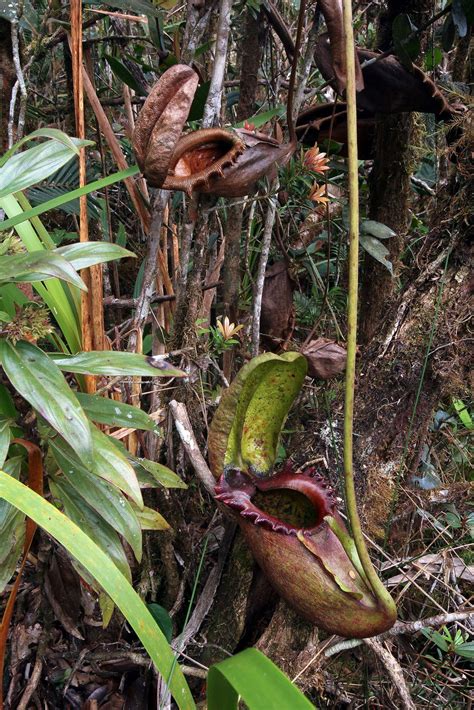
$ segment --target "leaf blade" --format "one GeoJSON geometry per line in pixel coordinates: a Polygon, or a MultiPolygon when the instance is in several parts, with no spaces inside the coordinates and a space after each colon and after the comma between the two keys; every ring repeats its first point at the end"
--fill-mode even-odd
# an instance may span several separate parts
{"type": "Polygon", "coordinates": [[[70,388],[61,372],[50,358],[38,347],[25,341],[20,341],[14,346],[5,339],[0,339],[0,357],[6,375],[18,392],[70,445],[79,456],[84,458],[89,466],[92,462],[93,445],[90,425],[74,393],[70,388]]]}
{"type": "Polygon", "coordinates": [[[209,668],[207,694],[208,710],[237,710],[239,695],[251,710],[282,710],[282,708],[291,708],[291,710],[315,710],[313,705],[270,659],[256,649],[249,648],[209,668]]]}
{"type": "MultiPolygon", "coordinates": [[[[175,663],[175,658],[164,636],[144,604],[114,564],[82,530],[49,503],[1,470],[0,475],[0,496],[21,510],[41,526],[71,553],[89,572],[105,590],[120,609],[136,632],[160,673],[167,679],[175,663]]],[[[169,681],[171,692],[181,710],[195,710],[195,704],[188,686],[180,669],[177,665],[169,681]]]]}

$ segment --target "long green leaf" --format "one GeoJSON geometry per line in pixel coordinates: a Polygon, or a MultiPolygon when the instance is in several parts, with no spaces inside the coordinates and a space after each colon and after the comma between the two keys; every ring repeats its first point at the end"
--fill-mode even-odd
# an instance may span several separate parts
{"type": "Polygon", "coordinates": [[[132,579],[131,570],[121,540],[116,532],[77,492],[65,479],[50,473],[49,478],[49,486],[54,497],[62,504],[65,514],[76,524],[80,527],[82,531],[92,539],[98,546],[112,561],[130,583],[132,579]]]}
{"type": "Polygon", "coordinates": [[[156,429],[156,422],[145,412],[137,407],[120,402],[98,395],[94,395],[83,393],[78,393],[77,396],[80,403],[89,418],[96,422],[106,424],[112,426],[119,426],[151,431],[156,429]]]}
{"type": "Polygon", "coordinates": [[[0,282],[31,282],[47,280],[51,278],[58,278],[70,283],[83,290],[86,290],[86,286],[69,261],[56,253],[43,250],[41,251],[5,256],[0,257],[0,282]]]}
{"type": "Polygon", "coordinates": [[[19,341],[15,346],[5,339],[0,339],[0,356],[5,374],[18,392],[70,445],[89,467],[93,461],[91,427],[74,393],[69,386],[60,370],[44,352],[34,345],[25,341],[19,341]]]}
{"type": "MultiPolygon", "coordinates": [[[[113,563],[83,531],[53,506],[31,490],[0,470],[0,496],[21,510],[43,528],[74,556],[88,571],[104,589],[124,615],[130,625],[135,631],[161,674],[166,680],[169,676],[175,660],[166,639],[143,602],[113,563]]],[[[194,710],[195,704],[188,686],[180,669],[177,665],[169,682],[171,692],[180,710],[194,710]]]]}
{"type": "Polygon", "coordinates": [[[207,710],[237,710],[239,705],[239,696],[250,710],[314,710],[314,706],[301,692],[282,672],[270,659],[256,649],[250,648],[209,668],[207,687],[207,710]]]}
{"type": "Polygon", "coordinates": [[[88,0],[88,4],[93,5],[104,5],[121,9],[128,13],[135,12],[139,15],[145,15],[149,16],[160,17],[160,10],[149,0],[104,0],[88,0]]]}
{"type": "Polygon", "coordinates": [[[243,128],[246,122],[252,125],[256,128],[260,127],[269,121],[276,116],[280,117],[284,115],[286,111],[286,106],[282,104],[274,108],[264,112],[256,114],[234,125],[239,128],[243,128]]]}
{"type": "Polygon", "coordinates": [[[136,458],[134,457],[129,459],[134,469],[142,487],[157,487],[157,484],[167,488],[175,488],[186,489],[187,485],[179,476],[170,469],[162,464],[150,460],[145,458],[136,458]]]}
{"type": "Polygon", "coordinates": [[[38,129],[26,136],[25,136],[10,148],[0,159],[0,167],[4,165],[11,156],[24,144],[36,138],[48,138],[62,143],[67,147],[75,154],[79,154],[79,148],[70,137],[59,129],[46,127],[38,129]]]}
{"type": "Polygon", "coordinates": [[[135,258],[134,254],[128,250],[118,245],[107,242],[80,242],[57,248],[55,253],[67,260],[76,270],[84,269],[96,264],[103,263],[113,260],[123,258],[135,258]]]}
{"type": "Polygon", "coordinates": [[[18,214],[1,223],[1,228],[6,230],[34,217],[50,210],[55,209],[82,196],[99,190],[133,176],[139,174],[139,168],[135,165],[117,173],[95,181],[84,186],[71,191],[66,194],[57,197],[20,214],[18,214]]]}
{"type": "Polygon", "coordinates": [[[92,427],[92,435],[94,446],[94,459],[91,468],[92,472],[103,478],[119,488],[124,492],[141,508],[143,507],[143,501],[139,484],[134,469],[125,456],[110,438],[95,427],[92,427]]]}
{"type": "Polygon", "coordinates": [[[138,561],[141,561],[142,549],[142,540],[141,527],[137,517],[131,505],[118,488],[110,484],[81,465],[75,456],[68,456],[66,451],[51,440],[50,445],[54,458],[69,483],[86,502],[113,528],[123,536],[130,545],[138,561]]]}
{"type": "MultiPolygon", "coordinates": [[[[9,158],[2,167],[0,175],[0,197],[4,197],[24,189],[45,179],[74,157],[76,153],[69,146],[55,140],[50,140],[9,158]]],[[[81,147],[92,144],[89,140],[72,139],[77,147],[81,147]]]]}
{"type": "Polygon", "coordinates": [[[146,96],[146,92],[143,87],[135,78],[126,66],[119,60],[115,57],[104,52],[104,57],[108,63],[112,71],[118,79],[135,91],[139,95],[146,96]]]}
{"type": "MultiPolygon", "coordinates": [[[[6,501],[0,499],[0,594],[3,592],[5,587],[13,575],[17,566],[23,547],[25,532],[25,518],[24,514],[6,501]]],[[[8,459],[2,466],[7,473],[18,480],[21,471],[22,457],[18,456],[8,459]]]]}
{"type": "Polygon", "coordinates": [[[83,374],[115,376],[155,376],[178,377],[186,375],[182,371],[170,366],[166,367],[167,363],[163,361],[162,368],[150,365],[147,357],[138,353],[103,351],[91,351],[77,354],[73,356],[51,355],[59,368],[68,372],[83,374]]]}

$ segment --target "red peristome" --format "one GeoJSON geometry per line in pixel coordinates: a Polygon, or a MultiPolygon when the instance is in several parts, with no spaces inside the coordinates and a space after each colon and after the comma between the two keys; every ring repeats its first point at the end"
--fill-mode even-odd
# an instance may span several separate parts
{"type": "Polygon", "coordinates": [[[279,490],[292,490],[301,493],[312,503],[316,517],[316,523],[310,528],[303,528],[304,531],[312,532],[323,522],[325,515],[333,516],[337,514],[335,497],[331,488],[325,478],[312,467],[303,472],[293,473],[291,467],[287,464],[281,472],[269,478],[263,479],[252,478],[239,470],[233,469],[226,471],[219,480],[216,486],[216,499],[238,512],[241,517],[253,523],[266,529],[288,535],[296,535],[300,528],[280,520],[276,517],[260,509],[251,501],[257,491],[265,492],[279,490]]]}

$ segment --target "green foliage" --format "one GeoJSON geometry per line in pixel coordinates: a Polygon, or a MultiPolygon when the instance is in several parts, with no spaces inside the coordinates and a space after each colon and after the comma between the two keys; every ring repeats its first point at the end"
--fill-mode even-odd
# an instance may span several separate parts
{"type": "Polygon", "coordinates": [[[46,212],[63,206],[72,202],[83,195],[86,195],[114,184],[139,173],[138,167],[134,165],[126,169],[95,181],[84,186],[68,192],[52,199],[24,212],[15,212],[15,214],[9,215],[9,219],[5,220],[2,224],[2,229],[7,229],[46,212]]]}
{"type": "Polygon", "coordinates": [[[0,199],[26,188],[47,178],[72,159],[77,153],[77,149],[86,145],[92,145],[91,141],[68,138],[67,144],[64,140],[53,139],[22,152],[11,156],[3,163],[0,175],[0,199]]]}
{"type": "Polygon", "coordinates": [[[117,566],[100,548],[93,540],[99,536],[101,531],[93,530],[89,532],[87,522],[94,519],[87,516],[83,522],[83,509],[78,510],[79,517],[75,523],[66,518],[52,505],[8,474],[0,471],[0,498],[9,502],[41,526],[72,554],[77,561],[95,580],[121,610],[131,626],[135,631],[158,669],[166,679],[179,708],[190,710],[195,707],[193,698],[165,637],[151,614],[117,566]]]}
{"type": "Polygon", "coordinates": [[[251,710],[282,710],[287,708],[293,710],[310,710],[314,707],[275,665],[265,656],[257,650],[252,648],[244,651],[211,667],[208,676],[208,710],[238,710],[240,698],[251,710]]]}
{"type": "MultiPolygon", "coordinates": [[[[158,670],[165,679],[179,708],[183,710],[194,710],[195,704],[189,688],[172,651],[168,644],[171,638],[171,620],[165,609],[156,604],[145,605],[122,572],[116,560],[112,561],[109,554],[105,554],[94,540],[102,534],[102,527],[92,535],[89,526],[90,516],[83,517],[79,509],[77,522],[67,519],[49,503],[4,471],[0,471],[0,526],[2,522],[2,505],[6,502],[26,515],[42,527],[64,547],[116,604],[136,633],[158,670]]],[[[240,697],[251,710],[277,710],[285,706],[297,710],[310,710],[313,706],[276,666],[256,649],[248,649],[212,667],[209,672],[207,698],[209,710],[237,710],[240,697]]]]}
{"type": "MultiPolygon", "coordinates": [[[[131,579],[130,567],[120,537],[127,541],[139,561],[142,553],[142,530],[167,528],[167,522],[156,512],[144,507],[138,471],[144,471],[147,487],[169,486],[186,487],[167,467],[133,458],[111,437],[102,432],[94,422],[153,431],[156,427],[153,419],[137,408],[118,402],[77,392],[62,372],[76,373],[79,388],[84,374],[123,376],[182,376],[180,371],[160,363],[155,368],[143,355],[126,352],[80,352],[79,292],[86,288],[77,270],[134,254],[111,242],[74,243],[55,249],[53,240],[38,218],[34,216],[15,225],[19,240],[9,235],[0,247],[0,361],[11,390],[28,404],[36,418],[38,435],[46,452],[45,467],[49,475],[50,489],[59,506],[91,536],[127,578],[131,579]],[[17,287],[17,283],[32,283],[45,303],[33,302],[17,287]],[[51,344],[60,342],[66,352],[51,352],[51,344]],[[47,351],[34,341],[49,340],[47,351]],[[69,354],[64,339],[74,355],[69,354]]],[[[50,175],[77,154],[77,141],[54,129],[41,129],[17,144],[4,161],[1,182],[3,193],[0,204],[9,216],[24,216],[23,209],[31,211],[25,197],[18,189],[50,175]],[[47,142],[19,153],[14,151],[33,138],[49,138],[47,142]]],[[[6,470],[18,478],[23,460],[11,442],[13,436],[29,436],[8,390],[3,385],[0,394],[0,460],[6,470]]],[[[24,518],[3,501],[0,513],[1,548],[0,553],[0,590],[8,582],[18,559],[24,532],[24,518]]]]}
{"type": "MultiPolygon", "coordinates": [[[[79,169],[77,161],[71,161],[40,183],[29,188],[26,192],[28,199],[32,206],[39,206],[53,199],[67,196],[79,186],[79,169]]],[[[94,196],[88,194],[87,203],[87,212],[89,218],[94,219],[98,217],[99,209],[99,200],[94,196]]],[[[72,214],[79,215],[79,200],[76,199],[59,206],[59,209],[68,214],[72,214]]],[[[88,173],[86,177],[88,182],[92,182],[91,177],[88,173]]]]}
{"type": "Polygon", "coordinates": [[[392,34],[395,50],[398,57],[404,66],[410,69],[413,61],[417,58],[421,48],[420,40],[417,34],[417,28],[413,23],[409,15],[404,13],[396,16],[392,25],[392,34]]]}
{"type": "Polygon", "coordinates": [[[425,653],[425,656],[436,663],[443,662],[446,655],[456,655],[474,662],[474,642],[468,641],[469,635],[464,633],[458,628],[453,636],[447,627],[443,626],[439,631],[428,628],[422,629],[423,635],[431,641],[435,646],[437,651],[438,657],[434,657],[425,653]]]}

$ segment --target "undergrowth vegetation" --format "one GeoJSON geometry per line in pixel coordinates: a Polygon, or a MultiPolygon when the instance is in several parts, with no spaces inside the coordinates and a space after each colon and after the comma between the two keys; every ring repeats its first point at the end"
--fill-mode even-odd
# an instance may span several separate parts
{"type": "Polygon", "coordinates": [[[0,2],[0,520],[0,708],[237,708],[241,700],[252,710],[322,708],[465,708],[472,703],[473,550],[472,249],[472,7],[468,0],[357,2],[262,0],[51,2],[0,2]],[[386,616],[362,639],[366,611],[353,613],[359,603],[386,616]],[[342,23],[352,7],[355,54],[342,23]],[[332,599],[335,620],[320,609],[332,599]],[[397,607],[397,622],[391,617],[389,592],[397,607]],[[362,520],[360,538],[352,481],[362,520]],[[352,98],[352,56],[357,92],[352,98]]]}

